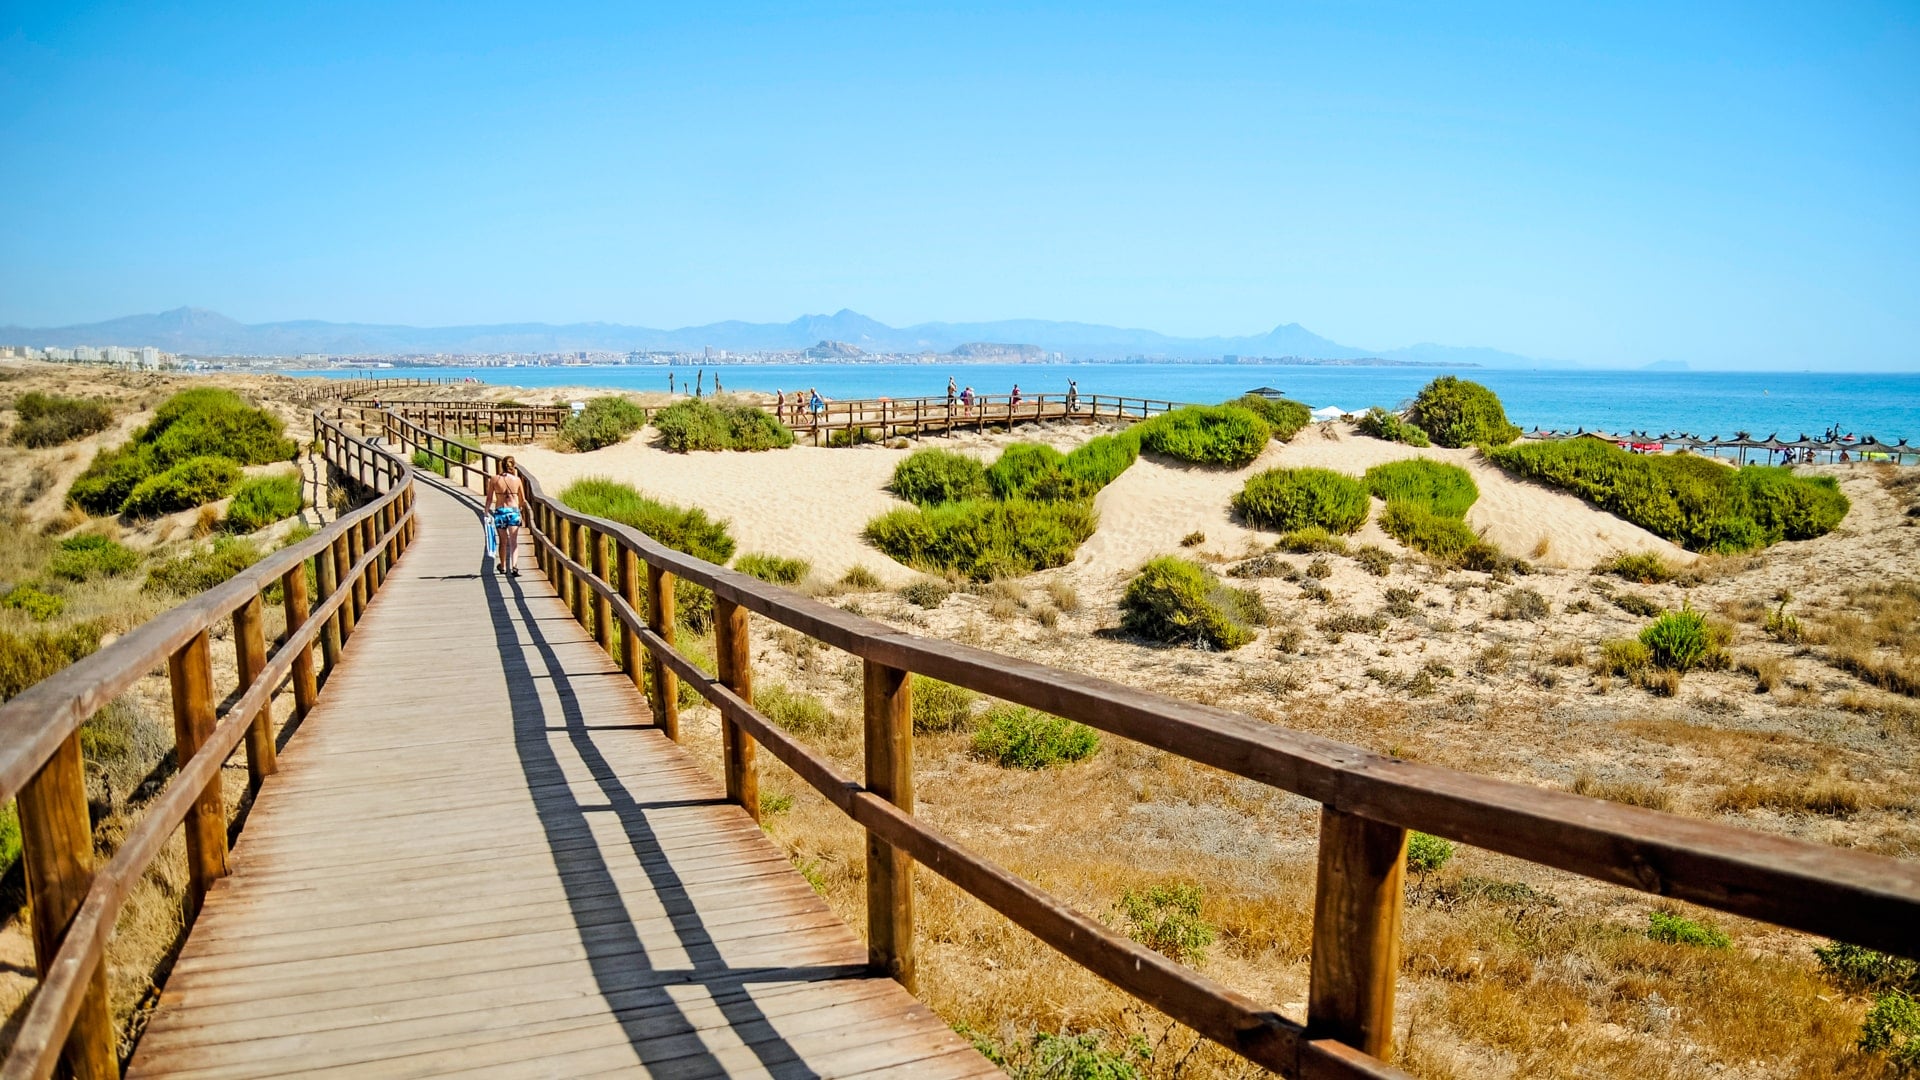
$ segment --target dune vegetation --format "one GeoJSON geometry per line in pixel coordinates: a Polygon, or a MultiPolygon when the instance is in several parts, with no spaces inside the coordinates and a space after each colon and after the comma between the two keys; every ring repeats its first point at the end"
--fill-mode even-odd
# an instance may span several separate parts
{"type": "Polygon", "coordinates": [[[563,422],[554,439],[557,448],[577,452],[587,452],[618,443],[647,424],[646,411],[622,397],[607,395],[589,399],[581,410],[563,422]]]}
{"type": "Polygon", "coordinates": [[[753,405],[722,400],[693,399],[679,401],[654,413],[652,424],[660,433],[662,446],[677,452],[730,450],[758,451],[791,446],[795,440],[791,430],[765,410],[753,405]]]}
{"type": "Polygon", "coordinates": [[[113,425],[114,415],[110,406],[101,401],[31,391],[19,396],[13,403],[18,419],[9,436],[15,444],[31,448],[54,447],[107,430],[113,425]]]}
{"type": "Polygon", "coordinates": [[[1251,525],[1288,532],[1315,527],[1339,534],[1352,533],[1365,524],[1371,509],[1367,488],[1348,475],[1323,468],[1273,468],[1254,474],[1232,500],[1232,510],[1251,525]]]}
{"type": "Polygon", "coordinates": [[[1451,376],[1442,376],[1427,384],[1416,397],[1406,418],[1440,446],[1452,448],[1475,446],[1505,446],[1519,437],[1520,429],[1509,421],[1497,395],[1481,384],[1451,376]]]}
{"type": "Polygon", "coordinates": [[[239,481],[241,467],[291,460],[298,447],[284,435],[284,423],[271,413],[250,404],[231,390],[203,387],[180,392],[161,404],[150,421],[121,446],[100,452],[69,489],[69,501],[90,513],[147,516],[168,513],[224,498],[239,481]]]}

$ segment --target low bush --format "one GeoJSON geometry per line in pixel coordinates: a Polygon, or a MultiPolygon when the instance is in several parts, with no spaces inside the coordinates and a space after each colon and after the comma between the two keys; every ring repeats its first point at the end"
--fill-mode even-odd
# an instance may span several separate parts
{"type": "Polygon", "coordinates": [[[1289,441],[1301,430],[1312,422],[1311,411],[1305,404],[1287,399],[1248,394],[1227,403],[1248,410],[1263,419],[1271,430],[1273,439],[1284,442],[1289,441]]]}
{"type": "Polygon", "coordinates": [[[1862,1024],[1860,1047],[1867,1052],[1884,1054],[1905,1074],[1920,1072],[1920,1001],[1910,994],[1897,990],[1891,990],[1877,995],[1862,1024]]]}
{"type": "Polygon", "coordinates": [[[1689,608],[1665,612],[1640,632],[1639,641],[1647,647],[1651,661],[1656,667],[1682,673],[1701,667],[1710,666],[1723,657],[1727,636],[1723,631],[1709,623],[1705,615],[1689,608]]]}
{"type": "Polygon", "coordinates": [[[1536,590],[1515,588],[1505,592],[1493,613],[1495,618],[1510,621],[1515,620],[1537,622],[1545,620],[1551,613],[1550,603],[1536,590]]]}
{"type": "Polygon", "coordinates": [[[448,463],[439,457],[424,450],[415,450],[412,456],[412,463],[415,469],[424,472],[432,473],[444,477],[448,476],[448,463]]]}
{"type": "Polygon", "coordinates": [[[159,473],[148,476],[135,486],[121,506],[121,512],[135,518],[149,518],[194,508],[226,497],[240,481],[243,475],[240,466],[231,459],[215,455],[185,459],[159,473]]]}
{"type": "Polygon", "coordinates": [[[61,541],[48,563],[48,571],[55,576],[69,580],[81,581],[130,573],[139,565],[140,558],[138,554],[106,536],[90,533],[70,537],[61,541]]]}
{"type": "Polygon", "coordinates": [[[1920,961],[1891,955],[1844,942],[1834,942],[1824,946],[1816,946],[1813,950],[1822,970],[1844,988],[1852,992],[1866,992],[1891,989],[1903,990],[1910,993],[1920,993],[1920,961]]]}
{"type": "Polygon", "coordinates": [[[777,725],[796,734],[806,735],[823,733],[834,727],[834,718],[824,703],[812,695],[796,692],[781,684],[775,683],[755,688],[754,706],[777,725]]]}
{"type": "Polygon", "coordinates": [[[1273,554],[1256,556],[1230,567],[1226,572],[1229,577],[1244,579],[1271,578],[1277,577],[1289,579],[1297,579],[1300,571],[1294,564],[1273,554]]]}
{"type": "Polygon", "coordinates": [[[861,591],[872,591],[880,588],[883,583],[877,574],[869,568],[863,565],[856,564],[848,569],[842,576],[840,584],[849,589],[861,591]]]}
{"type": "Polygon", "coordinates": [[[1659,602],[1645,595],[1631,592],[1623,592],[1612,595],[1609,599],[1619,609],[1633,615],[1644,617],[1653,617],[1659,615],[1663,609],[1659,602]]]}
{"type": "Polygon", "coordinates": [[[609,395],[592,398],[581,409],[562,424],[555,438],[556,446],[564,451],[587,452],[618,443],[647,424],[646,411],[622,397],[609,395]]]}
{"type": "Polygon", "coordinates": [[[1347,634],[1354,633],[1367,634],[1378,633],[1386,629],[1390,623],[1387,616],[1377,613],[1365,614],[1349,611],[1340,611],[1321,619],[1316,626],[1330,641],[1338,642],[1347,634]]]}
{"type": "Polygon", "coordinates": [[[229,532],[250,533],[299,513],[304,504],[303,478],[297,475],[280,474],[246,479],[235,492],[227,510],[223,526],[229,532]]]}
{"type": "Polygon", "coordinates": [[[1764,547],[1783,540],[1802,540],[1824,535],[1842,521],[1851,506],[1831,476],[1799,476],[1787,467],[1753,465],[1737,468],[1691,454],[1636,455],[1599,439],[1580,438],[1520,445],[1489,451],[1490,460],[1508,472],[1567,490],[1624,519],[1694,551],[1735,553],[1764,547]]]}
{"type": "Polygon", "coordinates": [[[827,446],[841,448],[864,445],[872,445],[882,442],[882,435],[880,431],[864,426],[839,429],[828,432],[827,446]]]}
{"type": "Polygon", "coordinates": [[[676,403],[661,410],[653,416],[652,425],[660,431],[663,445],[671,451],[720,450],[756,451],[791,446],[794,440],[791,430],[763,409],[747,404],[717,403],[703,399],[694,399],[676,403]]]}
{"type": "Polygon", "coordinates": [[[1001,499],[1032,498],[1051,500],[1077,497],[1077,492],[1065,472],[1065,455],[1050,446],[1034,443],[1014,443],[1003,450],[999,457],[985,472],[986,481],[994,497],[1001,499]]]}
{"type": "Polygon", "coordinates": [[[1318,525],[1289,531],[1278,540],[1277,545],[1280,549],[1299,554],[1326,553],[1345,554],[1348,549],[1346,541],[1318,525]]]}
{"type": "Polygon", "coordinates": [[[1408,870],[1423,877],[1444,867],[1453,857],[1455,850],[1454,844],[1442,838],[1415,831],[1409,834],[1406,861],[1408,870]]]}
{"type": "Polygon", "coordinates": [[[1367,410],[1356,422],[1357,430],[1362,434],[1387,441],[1397,442],[1416,447],[1428,447],[1431,441],[1425,430],[1397,414],[1375,406],[1367,410]]]}
{"type": "Polygon", "coordinates": [[[1237,467],[1250,463],[1262,452],[1271,436],[1271,428],[1259,415],[1237,405],[1189,406],[1176,409],[1136,426],[1142,449],[1174,459],[1202,465],[1237,467]]]}
{"type": "Polygon", "coordinates": [[[1232,502],[1233,510],[1251,524],[1283,531],[1320,528],[1332,533],[1351,533],[1365,523],[1371,507],[1367,491],[1358,480],[1335,471],[1316,468],[1272,468],[1251,476],[1232,502]]]}
{"type": "Polygon", "coordinates": [[[1091,497],[1123,473],[1137,458],[1141,444],[1140,434],[1132,429],[1116,434],[1098,436],[1067,454],[1062,467],[1065,474],[1076,482],[1083,497],[1091,497]]]}
{"type": "Polygon", "coordinates": [[[1459,466],[1422,458],[1413,458],[1377,465],[1367,470],[1363,479],[1370,493],[1390,504],[1397,502],[1416,504],[1439,516],[1462,519],[1479,496],[1477,486],[1469,473],[1459,466]]]}
{"type": "Polygon", "coordinates": [[[39,630],[17,633],[0,629],[0,701],[4,701],[98,649],[103,629],[97,622],[87,622],[55,630],[39,630]]]}
{"type": "Polygon", "coordinates": [[[871,521],[863,532],[868,542],[901,563],[933,571],[953,570],[979,581],[1024,574],[1070,563],[1080,544],[1093,534],[1097,519],[1089,503],[1077,502],[992,501],[975,499],[919,508],[899,508],[871,521]]]}
{"type": "Polygon", "coordinates": [[[65,602],[62,597],[44,591],[32,585],[23,584],[16,586],[0,597],[0,608],[18,610],[36,622],[44,622],[57,617],[65,611],[65,602]]]}
{"type": "Polygon", "coordinates": [[[1478,549],[1490,546],[1461,518],[1441,515],[1415,502],[1389,502],[1378,521],[1382,530],[1405,545],[1447,565],[1463,565],[1479,557],[1478,549]]]}
{"type": "Polygon", "coordinates": [[[1638,639],[1609,639],[1602,643],[1599,664],[1601,673],[1630,677],[1647,669],[1653,662],[1651,649],[1638,639]]]}
{"type": "Polygon", "coordinates": [[[1382,577],[1390,575],[1394,557],[1387,550],[1376,545],[1362,545],[1352,553],[1357,563],[1370,574],[1382,577]]]}
{"type": "Polygon", "coordinates": [[[1210,571],[1194,562],[1166,555],[1148,562],[1127,588],[1121,601],[1122,623],[1126,630],[1154,641],[1230,650],[1251,642],[1256,635],[1254,627],[1267,623],[1268,616],[1255,591],[1228,587],[1210,571]]]}
{"type": "MultiPolygon", "coordinates": [[[[715,521],[699,508],[682,507],[649,498],[627,484],[609,479],[586,477],[571,484],[560,493],[560,501],[578,511],[629,525],[670,548],[722,566],[732,557],[736,546],[725,521],[715,521]]],[[[693,629],[703,630],[710,624],[713,607],[711,591],[677,577],[674,584],[675,620],[693,629]]]]}
{"type": "Polygon", "coordinates": [[[106,430],[113,425],[113,412],[105,402],[28,391],[13,403],[19,419],[10,435],[16,444],[31,448],[53,447],[106,430]]]}
{"type": "Polygon", "coordinates": [[[980,696],[972,690],[915,673],[911,678],[910,694],[913,730],[919,733],[962,731],[972,727],[975,706],[980,696]]]}
{"type": "Polygon", "coordinates": [[[1086,725],[1024,707],[1004,706],[988,711],[972,740],[972,753],[1007,768],[1036,770],[1060,764],[1081,761],[1095,753],[1100,745],[1097,733],[1086,725]]]}
{"type": "Polygon", "coordinates": [[[298,452],[297,444],[284,436],[284,423],[269,412],[252,406],[234,392],[213,388],[198,388],[173,395],[156,410],[154,419],[122,446],[101,450],[69,490],[69,500],[92,514],[135,512],[126,505],[143,482],[196,458],[222,458],[237,466],[268,464],[292,459],[298,452]]]}
{"type": "Polygon", "coordinates": [[[1601,572],[1608,573],[1639,584],[1659,584],[1672,580],[1676,571],[1665,559],[1655,552],[1636,552],[1632,553],[1621,553],[1597,568],[1601,572]]]}
{"type": "Polygon", "coordinates": [[[144,588],[150,591],[166,591],[182,596],[192,596],[222,583],[259,560],[265,554],[250,540],[237,537],[219,537],[210,547],[191,550],[161,563],[150,570],[144,588]]]}
{"type": "Polygon", "coordinates": [[[1152,886],[1143,890],[1126,890],[1116,907],[1126,923],[1129,935],[1137,942],[1175,960],[1188,963],[1198,961],[1215,939],[1216,931],[1201,915],[1202,891],[1198,885],[1186,882],[1152,886]]]}
{"type": "Polygon", "coordinates": [[[811,565],[807,560],[768,554],[748,553],[740,556],[735,562],[734,567],[741,572],[770,583],[781,585],[793,585],[804,579],[811,570],[811,565]]]}
{"type": "Polygon", "coordinates": [[[990,494],[985,467],[978,459],[970,455],[939,449],[922,449],[910,455],[896,466],[889,485],[891,491],[906,501],[922,506],[984,498],[990,494]]]}
{"type": "Polygon", "coordinates": [[[1497,396],[1483,385],[1451,376],[1440,376],[1425,386],[1416,397],[1407,418],[1441,446],[1456,448],[1472,446],[1505,446],[1519,437],[1521,429],[1509,422],[1497,396]]]}
{"type": "Polygon", "coordinates": [[[1694,921],[1678,914],[1655,909],[1649,912],[1648,938],[1659,942],[1719,948],[1727,948],[1730,944],[1730,939],[1724,932],[1709,924],[1694,921]]]}
{"type": "Polygon", "coordinates": [[[920,607],[928,609],[938,608],[952,593],[951,587],[944,581],[933,578],[921,578],[901,588],[900,593],[903,598],[920,607]]]}

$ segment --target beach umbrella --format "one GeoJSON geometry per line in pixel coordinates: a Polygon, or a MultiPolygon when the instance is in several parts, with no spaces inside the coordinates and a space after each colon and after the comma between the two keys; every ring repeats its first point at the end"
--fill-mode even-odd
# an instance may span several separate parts
{"type": "Polygon", "coordinates": [[[1321,421],[1336,419],[1348,414],[1347,410],[1332,406],[1327,406],[1311,411],[1310,415],[1314,420],[1321,421]]]}

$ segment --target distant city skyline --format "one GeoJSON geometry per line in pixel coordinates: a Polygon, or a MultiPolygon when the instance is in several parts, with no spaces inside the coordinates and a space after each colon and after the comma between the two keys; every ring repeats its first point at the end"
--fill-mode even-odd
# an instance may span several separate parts
{"type": "Polygon", "coordinates": [[[1189,338],[1259,335],[1282,323],[1373,353],[1433,342],[1611,368],[1674,360],[1698,368],[1920,369],[1920,8],[1901,2],[1760,9],[1738,4],[1456,7],[1196,4],[1158,9],[981,4],[954,11],[839,5],[393,7],[352,2],[311,9],[141,8],[26,2],[0,9],[0,304],[0,326],[64,327],[197,304],[250,324],[308,320],[435,327],[527,323],[684,327],[729,320],[770,323],[851,307],[895,328],[938,321],[1070,320],[1189,338]]]}

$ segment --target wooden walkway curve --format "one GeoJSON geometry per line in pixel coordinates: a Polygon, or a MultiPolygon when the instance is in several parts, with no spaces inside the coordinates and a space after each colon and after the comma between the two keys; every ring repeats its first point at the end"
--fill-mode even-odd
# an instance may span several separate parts
{"type": "Polygon", "coordinates": [[[483,573],[480,530],[472,501],[421,482],[418,537],[367,611],[318,705],[287,744],[178,960],[129,1069],[129,1077],[376,1076],[714,1076],[997,1075],[997,1070],[894,981],[871,973],[865,948],[738,805],[653,725],[644,699],[573,618],[529,559],[517,580],[483,573]]]}

